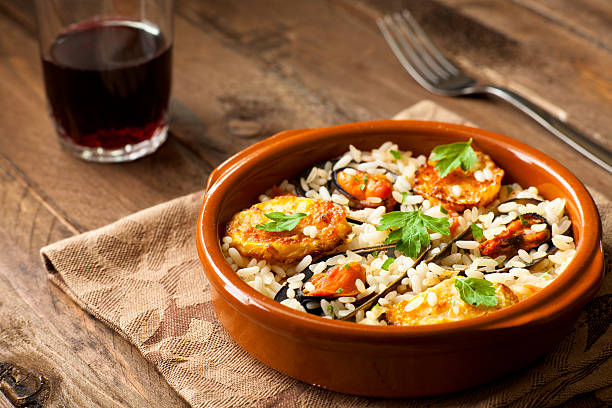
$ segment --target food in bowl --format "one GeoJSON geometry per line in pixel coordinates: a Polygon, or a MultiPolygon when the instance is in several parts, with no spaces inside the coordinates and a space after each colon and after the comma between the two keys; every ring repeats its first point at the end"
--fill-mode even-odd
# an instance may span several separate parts
{"type": "Polygon", "coordinates": [[[239,277],[256,290],[288,307],[330,319],[338,319],[373,325],[420,325],[463,320],[494,312],[519,302],[538,292],[560,275],[576,251],[563,199],[544,200],[535,187],[523,188],[517,184],[502,184],[504,173],[486,153],[474,148],[470,140],[435,147],[428,158],[423,155],[415,157],[389,141],[370,151],[361,151],[353,146],[344,155],[306,169],[294,180],[286,180],[262,194],[259,203],[235,214],[227,226],[221,245],[225,257],[239,277]]]}

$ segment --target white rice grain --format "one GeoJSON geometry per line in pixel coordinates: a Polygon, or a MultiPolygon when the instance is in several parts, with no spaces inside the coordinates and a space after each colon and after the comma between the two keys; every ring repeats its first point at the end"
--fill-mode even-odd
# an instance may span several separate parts
{"type": "Polygon", "coordinates": [[[352,160],[352,159],[351,155],[345,155],[340,159],[339,159],[333,167],[332,169],[335,171],[347,166],[352,160]]]}
{"type": "Polygon", "coordinates": [[[309,266],[312,261],[312,257],[311,255],[307,255],[299,262],[295,269],[298,273],[302,271],[307,267],[309,266]]]}
{"type": "Polygon", "coordinates": [[[477,241],[468,241],[458,240],[454,243],[456,243],[457,247],[464,249],[473,249],[478,248],[479,244],[477,241]]]}
{"type": "Polygon", "coordinates": [[[547,227],[547,225],[543,223],[539,224],[533,224],[530,229],[535,232],[540,232],[544,231],[547,227]]]}
{"type": "Polygon", "coordinates": [[[486,181],[485,177],[482,171],[480,170],[476,170],[473,175],[476,180],[480,182],[482,182],[486,181]]]}
{"type": "Polygon", "coordinates": [[[237,270],[236,273],[243,279],[247,279],[252,276],[256,275],[260,270],[261,269],[257,266],[251,266],[253,267],[242,268],[237,270]]]}
{"type": "Polygon", "coordinates": [[[404,309],[405,312],[409,312],[414,310],[420,306],[425,301],[424,296],[417,296],[407,304],[404,309]]]}
{"type": "Polygon", "coordinates": [[[331,196],[329,192],[325,186],[321,186],[318,191],[320,198],[326,201],[331,201],[331,196]]]}
{"type": "Polygon", "coordinates": [[[228,253],[236,265],[240,266],[244,266],[246,265],[246,261],[244,259],[240,254],[236,248],[230,247],[228,251],[228,253]]]}
{"type": "Polygon", "coordinates": [[[318,232],[318,229],[314,226],[311,225],[309,226],[304,227],[302,231],[304,235],[308,236],[311,238],[315,238],[318,232]]]}

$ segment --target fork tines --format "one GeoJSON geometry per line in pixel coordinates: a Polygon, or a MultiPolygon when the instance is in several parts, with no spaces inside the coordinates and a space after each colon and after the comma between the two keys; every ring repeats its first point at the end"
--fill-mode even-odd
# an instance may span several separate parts
{"type": "Polygon", "coordinates": [[[429,89],[431,83],[435,83],[461,73],[451,62],[447,60],[430,40],[408,10],[378,18],[377,23],[387,43],[404,68],[423,86],[429,89]]]}

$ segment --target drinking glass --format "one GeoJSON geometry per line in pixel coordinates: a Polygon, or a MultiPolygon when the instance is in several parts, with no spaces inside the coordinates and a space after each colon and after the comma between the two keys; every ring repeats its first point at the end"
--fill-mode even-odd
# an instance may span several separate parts
{"type": "Polygon", "coordinates": [[[133,160],[153,152],[166,140],[168,125],[168,104],[170,95],[173,30],[173,0],[36,0],[39,37],[44,80],[50,113],[62,147],[83,159],[98,162],[120,162],[133,160]]]}

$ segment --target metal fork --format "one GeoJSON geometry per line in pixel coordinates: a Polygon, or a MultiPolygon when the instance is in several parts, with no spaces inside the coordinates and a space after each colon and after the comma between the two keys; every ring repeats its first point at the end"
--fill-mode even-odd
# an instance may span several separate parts
{"type": "Polygon", "coordinates": [[[446,96],[458,96],[474,94],[490,94],[508,102],[532,118],[549,131],[579,152],[612,174],[612,152],[605,147],[591,140],[576,129],[523,97],[507,89],[492,85],[480,84],[475,80],[468,76],[446,58],[442,54],[430,40],[408,10],[400,12],[377,19],[378,26],[391,49],[402,65],[419,84],[431,92],[446,96]]]}

